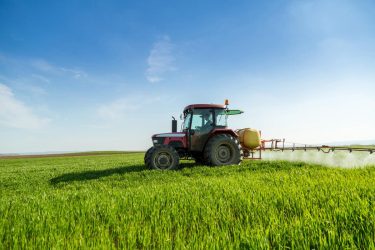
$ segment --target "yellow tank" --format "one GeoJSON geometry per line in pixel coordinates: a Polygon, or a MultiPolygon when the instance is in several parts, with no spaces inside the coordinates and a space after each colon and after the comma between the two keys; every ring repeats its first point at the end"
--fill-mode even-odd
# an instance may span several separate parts
{"type": "Polygon", "coordinates": [[[259,131],[255,129],[249,128],[243,128],[245,129],[240,129],[235,132],[237,132],[239,136],[240,144],[244,147],[248,149],[254,149],[261,145],[261,140],[259,131]]]}

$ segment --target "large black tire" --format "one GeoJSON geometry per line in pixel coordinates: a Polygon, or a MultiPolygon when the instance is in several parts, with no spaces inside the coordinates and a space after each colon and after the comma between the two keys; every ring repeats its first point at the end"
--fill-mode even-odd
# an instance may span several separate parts
{"type": "Polygon", "coordinates": [[[206,163],[210,165],[216,166],[231,165],[237,165],[241,163],[243,158],[243,151],[241,146],[238,140],[232,136],[228,134],[218,134],[210,139],[207,144],[204,150],[204,158],[206,163]]]}
{"type": "Polygon", "coordinates": [[[150,167],[152,166],[148,165],[148,163],[146,159],[150,157],[150,153],[153,149],[155,147],[150,147],[152,148],[149,148],[146,152],[144,156],[144,162],[147,168],[150,169],[152,168],[150,167]]]}
{"type": "Polygon", "coordinates": [[[173,147],[166,145],[159,145],[161,146],[152,147],[145,156],[145,165],[151,169],[164,170],[170,170],[177,169],[179,165],[179,156],[177,152],[173,147]]]}

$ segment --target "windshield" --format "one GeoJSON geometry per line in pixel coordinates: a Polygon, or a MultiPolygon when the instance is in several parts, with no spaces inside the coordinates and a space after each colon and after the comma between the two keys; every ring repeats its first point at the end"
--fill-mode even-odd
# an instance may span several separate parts
{"type": "MultiPolygon", "coordinates": [[[[192,126],[192,129],[197,129],[196,125],[197,126],[199,127],[203,126],[203,114],[205,114],[209,111],[205,110],[194,110],[193,124],[191,124],[192,116],[192,111],[191,111],[184,113],[184,120],[182,126],[183,131],[184,131],[191,128],[192,126]]],[[[227,121],[228,115],[226,110],[224,109],[217,109],[216,108],[215,113],[216,126],[223,127],[227,127],[227,121]]],[[[212,116],[212,114],[210,110],[208,114],[211,114],[211,116],[208,116],[206,120],[211,120],[211,122],[207,124],[213,125],[212,116]]]]}
{"type": "Polygon", "coordinates": [[[191,124],[190,129],[201,132],[207,132],[211,130],[212,130],[214,123],[213,117],[213,113],[211,109],[195,109],[193,113],[192,121],[191,124]]]}
{"type": "Polygon", "coordinates": [[[227,116],[226,110],[222,109],[217,109],[215,110],[216,118],[216,126],[222,126],[226,127],[227,125],[227,120],[228,114],[227,116]]]}

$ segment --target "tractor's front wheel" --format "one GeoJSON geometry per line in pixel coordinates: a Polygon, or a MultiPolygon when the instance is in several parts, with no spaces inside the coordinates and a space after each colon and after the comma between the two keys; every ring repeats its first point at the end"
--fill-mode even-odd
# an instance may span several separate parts
{"type": "Polygon", "coordinates": [[[177,152],[173,147],[166,145],[160,145],[162,146],[153,147],[147,151],[146,155],[145,156],[145,163],[147,167],[151,169],[166,170],[170,170],[177,169],[179,165],[179,156],[177,152]]]}
{"type": "Polygon", "coordinates": [[[154,147],[150,147],[152,148],[149,148],[146,152],[144,156],[144,162],[147,168],[150,169],[151,169],[151,166],[149,165],[147,160],[150,156],[150,154],[154,147]]]}
{"type": "Polygon", "coordinates": [[[205,161],[211,165],[216,166],[240,164],[243,158],[243,153],[242,148],[240,144],[237,139],[232,136],[228,134],[220,134],[211,138],[208,142],[206,146],[204,151],[204,155],[205,161]]]}

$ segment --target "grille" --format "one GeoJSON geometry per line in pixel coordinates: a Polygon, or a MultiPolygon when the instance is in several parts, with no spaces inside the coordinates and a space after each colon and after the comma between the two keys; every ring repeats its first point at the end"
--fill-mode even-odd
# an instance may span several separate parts
{"type": "Polygon", "coordinates": [[[165,138],[161,137],[154,137],[152,138],[154,146],[158,145],[162,145],[164,141],[165,138]]]}

